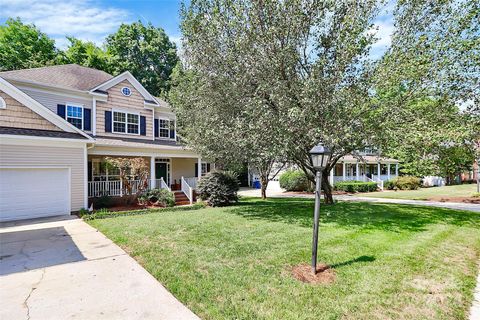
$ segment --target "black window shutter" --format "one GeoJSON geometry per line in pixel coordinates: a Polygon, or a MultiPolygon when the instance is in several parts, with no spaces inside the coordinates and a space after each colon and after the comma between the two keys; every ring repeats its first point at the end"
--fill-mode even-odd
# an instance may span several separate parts
{"type": "Polygon", "coordinates": [[[110,111],[105,111],[105,132],[112,132],[112,112],[110,111]]]}
{"type": "Polygon", "coordinates": [[[144,116],[140,116],[140,135],[144,135],[145,137],[146,133],[146,117],[144,116]]]}
{"type": "Polygon", "coordinates": [[[194,167],[195,165],[195,177],[199,176],[198,175],[198,163],[195,163],[194,167]]]}
{"type": "Polygon", "coordinates": [[[154,135],[155,137],[159,137],[159,121],[158,119],[154,119],[154,135]]]}
{"type": "Polygon", "coordinates": [[[206,164],[207,168],[207,172],[210,172],[210,163],[208,163],[206,164]]]}
{"type": "Polygon", "coordinates": [[[171,120],[170,121],[170,138],[173,139],[175,138],[175,121],[171,120]]]}
{"type": "Polygon", "coordinates": [[[91,130],[91,109],[84,108],[84,120],[83,118],[84,123],[83,126],[84,130],[89,131],[91,130]]]}
{"type": "Polygon", "coordinates": [[[88,181],[93,181],[93,165],[92,161],[88,161],[88,181]]]}
{"type": "Polygon", "coordinates": [[[64,105],[58,104],[57,107],[57,115],[58,115],[64,119],[66,119],[66,106],[64,105]]]}

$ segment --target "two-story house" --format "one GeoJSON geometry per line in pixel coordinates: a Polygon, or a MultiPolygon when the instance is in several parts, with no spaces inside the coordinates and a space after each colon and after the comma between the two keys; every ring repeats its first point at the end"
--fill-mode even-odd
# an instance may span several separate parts
{"type": "Polygon", "coordinates": [[[123,191],[117,170],[105,162],[105,157],[143,157],[149,166],[150,176],[150,187],[168,188],[182,192],[192,201],[192,191],[195,187],[197,178],[210,170],[210,165],[202,160],[200,156],[179,143],[176,134],[176,118],[169,105],[164,101],[151,95],[128,71],[116,76],[98,70],[71,64],[30,69],[0,72],[0,221],[69,214],[89,206],[89,198],[105,195],[120,196],[123,191]]]}

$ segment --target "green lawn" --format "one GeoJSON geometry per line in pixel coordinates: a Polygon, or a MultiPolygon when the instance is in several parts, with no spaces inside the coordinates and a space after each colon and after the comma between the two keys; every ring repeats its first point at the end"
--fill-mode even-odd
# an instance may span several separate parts
{"type": "Polygon", "coordinates": [[[447,186],[441,187],[421,188],[417,190],[395,191],[374,192],[368,193],[363,193],[358,195],[368,197],[382,198],[403,199],[422,200],[426,200],[432,197],[469,197],[476,192],[476,184],[462,184],[464,185],[447,186]]]}
{"type": "Polygon", "coordinates": [[[367,203],[339,203],[333,206],[322,206],[322,217],[319,242],[319,260],[329,264],[336,270],[336,283],[327,285],[308,285],[291,278],[291,266],[310,261],[311,250],[313,199],[283,199],[264,200],[256,199],[244,199],[237,206],[225,208],[209,208],[192,211],[165,212],[88,221],[128,252],[181,301],[203,319],[466,319],[473,296],[480,252],[480,214],[476,213],[435,208],[367,203]]]}

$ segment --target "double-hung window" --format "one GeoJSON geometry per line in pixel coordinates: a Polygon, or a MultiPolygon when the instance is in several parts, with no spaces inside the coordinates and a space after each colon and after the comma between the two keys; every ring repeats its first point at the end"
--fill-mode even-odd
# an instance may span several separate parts
{"type": "Polygon", "coordinates": [[[159,137],[165,138],[169,138],[170,134],[169,135],[170,127],[170,121],[166,119],[159,119],[159,137]]]}
{"type": "Polygon", "coordinates": [[[66,107],[66,120],[79,129],[83,129],[83,107],[80,106],[68,105],[66,107]]]}
{"type": "Polygon", "coordinates": [[[120,133],[139,134],[139,114],[133,114],[124,112],[114,111],[113,114],[113,132],[120,133]]]}

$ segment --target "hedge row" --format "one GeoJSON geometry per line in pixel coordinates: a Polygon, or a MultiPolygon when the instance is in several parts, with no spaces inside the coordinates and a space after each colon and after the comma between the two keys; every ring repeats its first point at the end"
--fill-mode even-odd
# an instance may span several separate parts
{"type": "Polygon", "coordinates": [[[335,183],[334,188],[336,190],[348,192],[372,192],[377,190],[377,183],[375,182],[350,181],[341,181],[343,182],[339,182],[335,183]]]}

